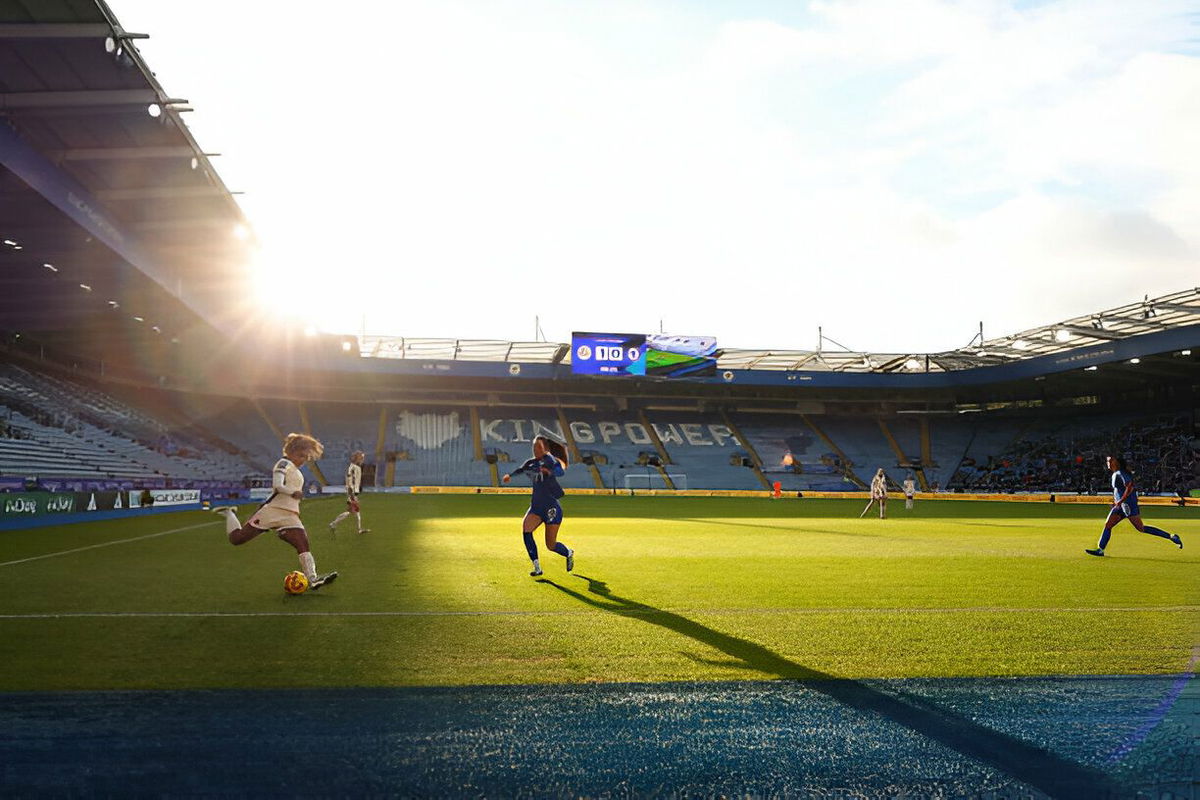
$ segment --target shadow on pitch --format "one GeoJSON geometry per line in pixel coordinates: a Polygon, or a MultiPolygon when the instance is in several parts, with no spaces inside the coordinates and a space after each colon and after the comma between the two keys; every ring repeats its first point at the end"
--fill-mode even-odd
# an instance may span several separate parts
{"type": "Polygon", "coordinates": [[[1093,798],[1118,797],[1119,789],[1101,772],[1063,758],[1014,737],[990,729],[967,718],[920,699],[902,699],[854,680],[844,679],[799,664],[753,642],[718,631],[675,613],[613,594],[605,582],[576,573],[575,577],[588,582],[587,594],[544,578],[538,580],[592,607],[664,628],[721,651],[734,660],[729,663],[784,679],[803,680],[808,687],[848,707],[881,716],[999,770],[1056,798],[1093,798]]]}
{"type": "MultiPolygon", "coordinates": [[[[880,531],[876,533],[864,533],[818,529],[801,526],[787,525],[763,525],[718,519],[690,518],[677,518],[681,522],[690,522],[700,524],[730,526],[750,528],[760,532],[799,533],[806,533],[827,535],[843,537],[852,537],[876,539],[884,535],[886,531],[880,531]]],[[[906,538],[888,535],[888,539],[906,538]]]]}

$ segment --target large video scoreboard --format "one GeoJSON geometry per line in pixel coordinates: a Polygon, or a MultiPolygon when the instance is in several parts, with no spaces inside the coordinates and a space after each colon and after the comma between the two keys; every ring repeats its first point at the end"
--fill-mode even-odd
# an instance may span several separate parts
{"type": "Polygon", "coordinates": [[[586,333],[576,331],[572,336],[572,370],[574,374],[589,375],[671,377],[706,377],[716,374],[716,337],[652,334],[586,333]]]}

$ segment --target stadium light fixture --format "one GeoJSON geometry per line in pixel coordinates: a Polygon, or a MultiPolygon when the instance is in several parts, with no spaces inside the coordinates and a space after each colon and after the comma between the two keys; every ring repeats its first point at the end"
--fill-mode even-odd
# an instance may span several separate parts
{"type": "Polygon", "coordinates": [[[162,113],[162,107],[157,103],[150,103],[147,108],[147,113],[153,118],[159,118],[162,113]]]}
{"type": "Polygon", "coordinates": [[[1141,360],[1137,357],[1129,359],[1129,363],[1134,365],[1139,364],[1141,360]]]}
{"type": "Polygon", "coordinates": [[[1061,329],[1056,330],[1054,336],[1055,340],[1061,343],[1069,342],[1071,339],[1071,334],[1069,330],[1059,328],[1061,329]]]}
{"type": "Polygon", "coordinates": [[[120,306],[118,302],[114,300],[110,300],[106,302],[114,310],[119,308],[120,306]]]}
{"type": "Polygon", "coordinates": [[[921,368],[921,364],[916,358],[911,358],[906,361],[904,365],[906,369],[913,370],[917,370],[921,368]]]}
{"type": "Polygon", "coordinates": [[[13,240],[9,239],[4,239],[3,244],[8,246],[13,247],[17,246],[17,242],[13,240]]]}
{"type": "Polygon", "coordinates": [[[348,341],[343,341],[341,344],[341,349],[345,352],[349,352],[351,349],[351,343],[348,341]]]}
{"type": "Polygon", "coordinates": [[[143,317],[134,315],[133,318],[136,321],[140,323],[144,323],[144,321],[145,321],[143,317]]]}
{"type": "Polygon", "coordinates": [[[90,292],[92,291],[92,287],[89,285],[80,282],[79,287],[85,291],[90,292]]]}
{"type": "Polygon", "coordinates": [[[1098,370],[1098,366],[1094,365],[1083,368],[1085,372],[1086,371],[1093,371],[1093,372],[1098,370]]]}
{"type": "Polygon", "coordinates": [[[59,270],[53,265],[49,263],[44,263],[43,266],[46,269],[52,272],[57,273],[59,270]]]}
{"type": "Polygon", "coordinates": [[[1012,344],[1013,348],[1017,350],[1027,350],[1030,346],[1029,342],[1022,339],[1017,339],[1012,344]]]}
{"type": "Polygon", "coordinates": [[[1185,356],[1189,356],[1193,353],[1190,349],[1180,350],[1180,355],[1185,356]]]}

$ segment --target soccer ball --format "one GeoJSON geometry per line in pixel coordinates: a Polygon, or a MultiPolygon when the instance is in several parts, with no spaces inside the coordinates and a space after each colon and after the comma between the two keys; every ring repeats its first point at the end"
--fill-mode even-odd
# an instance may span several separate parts
{"type": "Polygon", "coordinates": [[[302,594],[308,589],[309,585],[307,577],[301,571],[292,571],[285,576],[284,583],[284,589],[286,593],[294,595],[302,594]]]}

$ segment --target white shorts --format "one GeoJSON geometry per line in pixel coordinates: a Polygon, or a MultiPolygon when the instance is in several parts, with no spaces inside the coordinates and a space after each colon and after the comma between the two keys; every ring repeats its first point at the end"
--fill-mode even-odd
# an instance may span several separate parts
{"type": "Polygon", "coordinates": [[[248,524],[256,528],[264,530],[278,530],[288,528],[305,529],[298,512],[291,511],[268,505],[261,508],[249,519],[248,524]]]}
{"type": "Polygon", "coordinates": [[[881,500],[888,498],[886,492],[875,492],[873,491],[871,495],[872,499],[881,500]]]}

